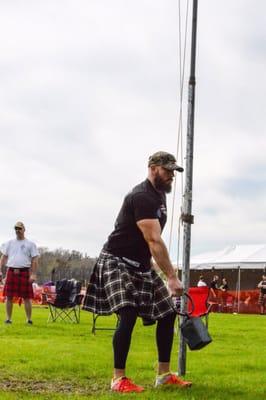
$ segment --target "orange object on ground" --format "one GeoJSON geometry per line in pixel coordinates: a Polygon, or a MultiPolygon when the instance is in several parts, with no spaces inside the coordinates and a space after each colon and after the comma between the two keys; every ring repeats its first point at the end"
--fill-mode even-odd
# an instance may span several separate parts
{"type": "Polygon", "coordinates": [[[173,385],[181,388],[190,387],[192,386],[192,382],[183,380],[174,373],[170,373],[162,376],[159,376],[156,378],[155,387],[158,387],[166,385],[173,385]]]}
{"type": "Polygon", "coordinates": [[[137,385],[130,379],[126,377],[121,377],[121,378],[114,380],[112,380],[111,385],[111,390],[117,392],[123,393],[127,393],[134,392],[139,393],[145,390],[144,389],[142,386],[137,385]]]}

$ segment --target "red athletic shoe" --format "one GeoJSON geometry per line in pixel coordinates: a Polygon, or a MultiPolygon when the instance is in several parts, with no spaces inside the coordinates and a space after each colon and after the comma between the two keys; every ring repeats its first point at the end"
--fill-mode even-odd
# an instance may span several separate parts
{"type": "Polygon", "coordinates": [[[168,373],[170,374],[165,374],[156,378],[155,387],[159,387],[165,385],[174,385],[180,387],[190,387],[192,384],[192,382],[183,380],[175,374],[173,373],[168,373]]]}
{"type": "Polygon", "coordinates": [[[123,393],[136,392],[138,393],[144,391],[144,388],[135,384],[134,384],[132,380],[126,377],[122,377],[117,379],[116,380],[112,379],[111,384],[111,390],[114,391],[123,393]]]}

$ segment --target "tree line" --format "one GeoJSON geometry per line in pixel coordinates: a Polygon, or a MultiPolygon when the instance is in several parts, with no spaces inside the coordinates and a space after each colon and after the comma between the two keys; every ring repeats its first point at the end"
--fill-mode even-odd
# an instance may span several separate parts
{"type": "Polygon", "coordinates": [[[69,279],[73,278],[77,280],[82,282],[85,286],[89,279],[96,261],[96,258],[91,257],[84,255],[78,251],[74,250],[71,251],[63,249],[57,249],[52,251],[44,247],[38,249],[40,254],[38,262],[39,266],[37,272],[37,283],[41,285],[46,282],[52,281],[55,282],[64,278],[69,279]]]}
{"type": "Polygon", "coordinates": [[[83,254],[78,251],[74,250],[71,251],[62,249],[58,249],[51,251],[46,248],[39,248],[40,257],[39,258],[39,265],[37,273],[37,282],[42,285],[44,282],[51,281],[56,282],[56,281],[64,278],[69,279],[73,278],[77,280],[82,282],[85,286],[89,279],[96,261],[96,259],[83,254]]]}

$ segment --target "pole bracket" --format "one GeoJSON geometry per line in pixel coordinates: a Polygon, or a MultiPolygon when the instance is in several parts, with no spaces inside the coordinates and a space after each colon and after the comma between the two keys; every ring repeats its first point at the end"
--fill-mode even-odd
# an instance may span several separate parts
{"type": "Polygon", "coordinates": [[[181,213],[181,220],[184,224],[185,221],[185,223],[194,224],[194,215],[190,214],[181,213]]]}

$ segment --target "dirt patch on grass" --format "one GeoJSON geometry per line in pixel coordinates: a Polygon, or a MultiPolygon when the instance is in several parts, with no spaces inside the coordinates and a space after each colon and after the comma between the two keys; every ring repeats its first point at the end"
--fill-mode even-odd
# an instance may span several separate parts
{"type": "Polygon", "coordinates": [[[88,382],[87,384],[81,385],[74,382],[56,381],[41,381],[27,380],[9,379],[7,380],[0,380],[0,390],[6,391],[23,392],[27,392],[39,394],[59,393],[60,394],[70,394],[91,395],[97,393],[99,394],[108,391],[108,385],[102,383],[88,382]]]}

